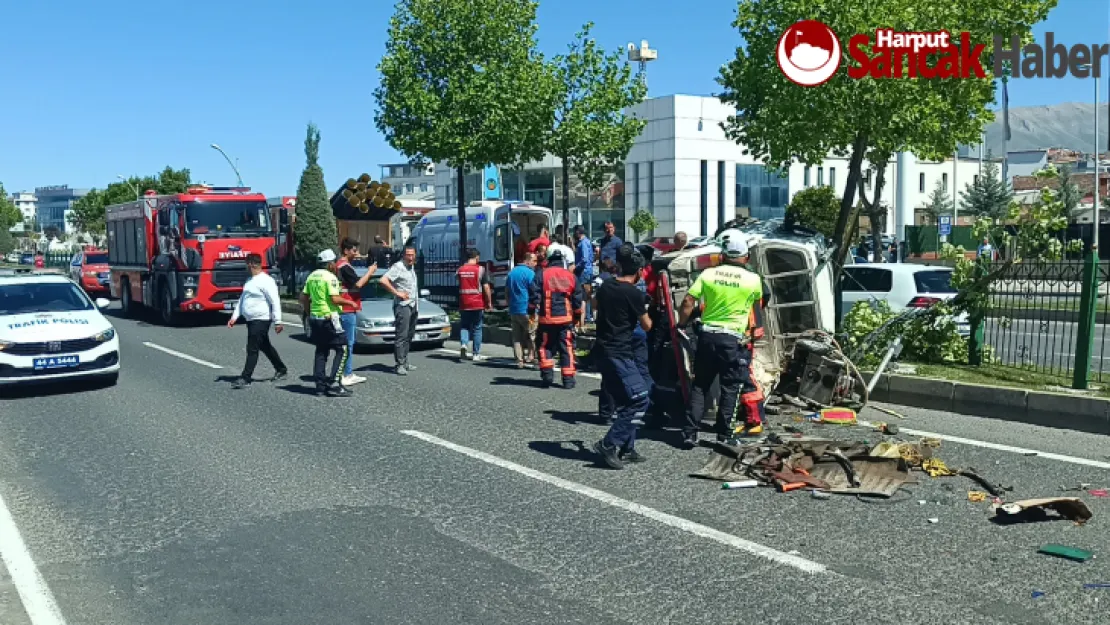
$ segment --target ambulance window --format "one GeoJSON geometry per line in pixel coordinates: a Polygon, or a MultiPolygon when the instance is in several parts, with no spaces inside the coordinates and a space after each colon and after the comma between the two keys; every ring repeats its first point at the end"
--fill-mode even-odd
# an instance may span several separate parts
{"type": "Polygon", "coordinates": [[[494,238],[494,260],[499,261],[509,260],[511,251],[509,232],[509,224],[501,224],[496,227],[494,238]]]}
{"type": "Polygon", "coordinates": [[[793,250],[781,248],[770,248],[765,253],[767,265],[765,275],[773,275],[797,271],[802,271],[808,269],[804,254],[793,250]]]}

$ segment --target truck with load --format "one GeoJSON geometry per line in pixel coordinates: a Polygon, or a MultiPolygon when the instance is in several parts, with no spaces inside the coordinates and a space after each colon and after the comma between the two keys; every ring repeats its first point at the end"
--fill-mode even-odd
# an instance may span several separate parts
{"type": "Polygon", "coordinates": [[[175,325],[184,315],[233,309],[249,276],[245,258],[255,252],[262,257],[264,270],[271,271],[277,267],[277,248],[266,197],[245,187],[190,186],[184,193],[159,195],[150,190],[139,200],[106,207],[106,221],[111,295],[119,299],[124,315],[135,315],[138,305],[154,309],[164,324],[175,325]]]}

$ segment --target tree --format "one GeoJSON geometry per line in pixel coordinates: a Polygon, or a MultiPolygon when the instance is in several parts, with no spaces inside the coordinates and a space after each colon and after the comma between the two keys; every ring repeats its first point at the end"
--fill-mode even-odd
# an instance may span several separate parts
{"type": "Polygon", "coordinates": [[[175,169],[167,165],[160,173],[141,177],[132,176],[125,181],[111,182],[104,190],[93,189],[87,194],[75,201],[67,218],[70,225],[77,231],[96,235],[105,233],[105,210],[107,206],[134,201],[147,190],[152,190],[159,194],[184,193],[191,183],[191,174],[189,168],[175,169]]]}
{"type": "Polygon", "coordinates": [[[10,199],[2,183],[0,183],[0,229],[5,231],[22,221],[23,217],[21,212],[10,199]]]}
{"type": "Polygon", "coordinates": [[[569,227],[570,173],[574,172],[588,189],[599,188],[615,163],[622,163],[646,122],[624,114],[625,109],[642,101],[646,93],[646,86],[641,77],[633,75],[630,65],[623,61],[619,51],[607,55],[589,35],[593,26],[591,22],[584,25],[570,46],[567,54],[556,57],[553,68],[558,100],[555,112],[555,124],[548,142],[549,151],[562,160],[562,222],[569,227]]]}
{"type": "Polygon", "coordinates": [[[338,244],[338,236],[334,215],[332,211],[322,169],[318,163],[319,147],[321,136],[318,127],[312,123],[308,123],[305,144],[306,165],[300,180],[297,196],[296,217],[294,225],[294,239],[295,257],[301,266],[306,267],[313,265],[318,254],[325,249],[334,249],[338,244]]]}
{"type": "Polygon", "coordinates": [[[942,181],[938,181],[930,195],[926,205],[923,210],[930,218],[932,225],[938,225],[940,216],[951,215],[953,211],[953,204],[947,193],[946,189],[942,181]]]}
{"type": "Polygon", "coordinates": [[[1008,184],[1001,179],[998,166],[993,162],[987,162],[982,175],[972,183],[968,184],[965,191],[961,194],[962,204],[967,211],[979,217],[984,217],[997,220],[1005,218],[1009,213],[1013,194],[1008,184]]]}
{"type": "Polygon", "coordinates": [[[15,250],[16,244],[13,236],[8,230],[8,228],[0,227],[0,255],[5,255],[15,250]]]}
{"type": "Polygon", "coordinates": [[[488,164],[519,165],[542,156],[553,125],[557,90],[552,72],[536,49],[535,0],[399,0],[389,26],[385,53],[378,67],[382,79],[374,94],[377,107],[375,123],[391,146],[415,162],[445,162],[456,170],[460,257],[464,256],[467,238],[465,215],[465,176],[468,169],[488,164]]]}
{"type": "MultiPolygon", "coordinates": [[[[856,198],[865,160],[879,168],[899,151],[911,151],[923,159],[939,159],[951,155],[958,144],[978,142],[984,124],[994,118],[987,106],[993,99],[994,83],[991,77],[962,79],[852,79],[843,67],[820,87],[804,88],[791,83],[776,66],[776,52],[780,36],[799,20],[818,20],[845,37],[858,33],[873,35],[878,28],[891,28],[898,32],[969,32],[972,43],[987,45],[983,57],[984,67],[992,61],[993,35],[1000,34],[1007,43],[1013,34],[1027,40],[1033,25],[1043,20],[1057,0],[1008,0],[1004,3],[953,3],[947,0],[864,0],[848,3],[815,3],[809,0],[740,0],[734,24],[746,45],[737,49],[736,57],[722,68],[719,80],[724,89],[720,100],[737,108],[737,115],[723,123],[727,136],[744,145],[752,155],[772,166],[783,167],[795,160],[818,165],[831,154],[850,155],[847,181],[833,238],[838,247],[837,266],[841,266],[847,250],[846,234],[855,214],[856,198]]],[[[903,57],[901,69],[908,74],[903,57]]],[[[870,53],[870,44],[861,48],[870,53]]]]}
{"type": "Polygon", "coordinates": [[[785,210],[785,222],[789,225],[796,225],[813,230],[820,233],[830,240],[833,236],[840,205],[833,188],[828,186],[818,186],[804,189],[795,194],[785,210]]]}
{"type": "Polygon", "coordinates": [[[659,226],[659,222],[651,213],[644,210],[638,210],[628,222],[628,226],[633,232],[638,241],[640,238],[641,234],[652,231],[659,226]]]}
{"type": "Polygon", "coordinates": [[[1075,221],[1082,211],[1080,205],[1082,196],[1077,185],[1071,180],[1072,170],[1071,165],[1063,165],[1056,170],[1057,196],[1069,221],[1075,221]]]}

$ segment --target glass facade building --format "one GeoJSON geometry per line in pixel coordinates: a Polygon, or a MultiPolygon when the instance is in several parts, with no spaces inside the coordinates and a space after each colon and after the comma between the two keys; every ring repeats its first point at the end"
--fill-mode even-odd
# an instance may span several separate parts
{"type": "Polygon", "coordinates": [[[757,164],[736,164],[735,203],[737,214],[741,214],[745,209],[751,217],[763,220],[784,217],[785,207],[789,202],[789,176],[757,164]]]}

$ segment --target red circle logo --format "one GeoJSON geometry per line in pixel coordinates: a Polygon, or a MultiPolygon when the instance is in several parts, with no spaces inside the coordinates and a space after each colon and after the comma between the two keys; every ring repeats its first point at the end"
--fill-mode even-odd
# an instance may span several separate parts
{"type": "Polygon", "coordinates": [[[796,23],[786,30],[780,38],[776,52],[776,60],[780,69],[787,78],[799,86],[811,87],[820,85],[828,81],[838,71],[841,61],[841,45],[834,31],[822,22],[813,20],[804,20],[796,23]]]}

